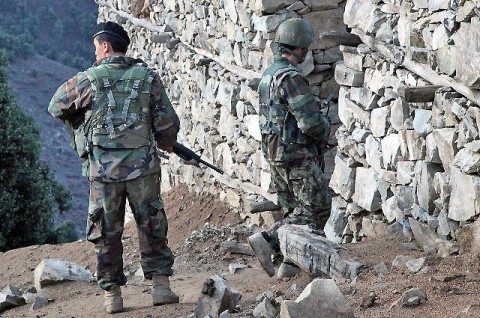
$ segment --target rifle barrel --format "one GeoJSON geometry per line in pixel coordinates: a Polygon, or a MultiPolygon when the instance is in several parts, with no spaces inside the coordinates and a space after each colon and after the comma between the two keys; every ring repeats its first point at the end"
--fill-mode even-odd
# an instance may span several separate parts
{"type": "Polygon", "coordinates": [[[201,163],[205,165],[219,173],[223,175],[224,171],[215,166],[209,163],[204,160],[197,154],[192,150],[177,142],[176,141],[173,145],[173,152],[179,156],[181,158],[188,161],[188,160],[192,160],[192,159],[199,163],[201,163]]]}
{"type": "Polygon", "coordinates": [[[198,161],[202,163],[212,169],[221,174],[224,174],[224,171],[217,167],[207,162],[200,158],[199,159],[198,161]]]}

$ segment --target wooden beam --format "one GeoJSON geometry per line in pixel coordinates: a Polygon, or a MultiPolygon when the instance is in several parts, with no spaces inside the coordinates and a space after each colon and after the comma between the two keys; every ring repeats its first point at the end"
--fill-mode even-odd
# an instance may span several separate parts
{"type": "Polygon", "coordinates": [[[327,275],[332,278],[342,278],[352,280],[367,268],[367,266],[355,260],[354,255],[345,248],[339,245],[334,243],[312,231],[308,226],[288,224],[281,226],[278,230],[281,251],[284,257],[314,277],[327,275]]]}
{"type": "Polygon", "coordinates": [[[110,0],[97,0],[98,5],[107,7],[109,11],[114,13],[121,17],[125,18],[126,19],[136,26],[146,28],[154,32],[161,33],[159,34],[163,34],[165,33],[162,27],[155,25],[154,25],[146,20],[133,17],[132,15],[126,12],[116,9],[114,5],[112,4],[110,0]]]}
{"type": "Polygon", "coordinates": [[[439,74],[423,64],[411,60],[405,53],[403,48],[401,47],[385,43],[377,40],[373,37],[366,34],[361,30],[357,29],[353,29],[352,32],[360,37],[363,43],[370,47],[373,50],[381,54],[386,58],[418,75],[432,84],[436,86],[449,87],[466,97],[478,105],[480,105],[480,91],[471,89],[471,88],[446,75],[439,74]]]}
{"type": "Polygon", "coordinates": [[[225,241],[221,243],[221,248],[226,251],[233,253],[247,255],[255,256],[255,254],[253,250],[250,246],[249,244],[243,243],[239,243],[236,241],[225,241]]]}
{"type": "MultiPolygon", "coordinates": [[[[184,42],[179,42],[189,49],[200,55],[202,55],[213,60],[224,68],[238,76],[246,79],[251,80],[255,78],[260,78],[262,74],[249,70],[245,69],[237,65],[231,64],[227,62],[219,56],[202,49],[193,46],[189,44],[184,42]]],[[[107,7],[109,11],[114,13],[126,19],[131,22],[134,26],[141,27],[160,34],[170,34],[165,32],[164,32],[162,27],[153,24],[146,20],[133,17],[132,15],[126,12],[116,9],[110,0],[97,0],[97,4],[107,7]]]]}
{"type": "Polygon", "coordinates": [[[428,85],[426,86],[408,87],[404,87],[399,89],[399,95],[404,98],[406,101],[415,103],[416,102],[432,102],[435,96],[435,92],[444,86],[432,85],[428,85]]]}
{"type": "Polygon", "coordinates": [[[259,202],[255,202],[250,205],[249,210],[250,213],[258,213],[266,211],[277,211],[281,209],[282,208],[273,202],[268,200],[266,200],[259,202]]]}

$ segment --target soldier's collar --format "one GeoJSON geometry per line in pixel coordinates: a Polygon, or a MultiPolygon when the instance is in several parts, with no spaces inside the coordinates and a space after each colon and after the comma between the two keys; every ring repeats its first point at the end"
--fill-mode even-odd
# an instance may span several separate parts
{"type": "Polygon", "coordinates": [[[277,62],[284,62],[295,66],[295,64],[286,58],[280,55],[275,55],[274,57],[274,61],[277,62]]]}
{"type": "Polygon", "coordinates": [[[97,66],[103,64],[126,64],[130,65],[133,64],[134,59],[130,57],[122,56],[109,56],[95,62],[93,66],[97,66]]]}

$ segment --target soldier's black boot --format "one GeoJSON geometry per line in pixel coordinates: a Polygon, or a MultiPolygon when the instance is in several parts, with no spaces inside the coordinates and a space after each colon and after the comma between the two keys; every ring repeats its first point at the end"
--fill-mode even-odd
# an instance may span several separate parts
{"type": "Polygon", "coordinates": [[[265,237],[269,237],[266,232],[261,232],[251,235],[248,239],[248,241],[260,262],[262,266],[269,276],[272,277],[275,275],[275,269],[271,258],[273,250],[269,243],[265,237]]]}

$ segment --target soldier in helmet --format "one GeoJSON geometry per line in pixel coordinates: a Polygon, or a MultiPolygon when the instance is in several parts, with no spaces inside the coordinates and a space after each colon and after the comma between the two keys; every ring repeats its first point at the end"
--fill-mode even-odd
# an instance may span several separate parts
{"type": "Polygon", "coordinates": [[[123,311],[121,288],[127,281],[123,270],[122,245],[126,199],[127,197],[137,225],[142,269],[146,279],[152,280],[152,296],[153,306],[179,302],[179,297],[170,290],[169,283],[174,257],[167,243],[167,221],[160,193],[160,160],[155,147],[171,152],[179,130],[179,119],[168,98],[159,76],[142,61],[125,56],[130,42],[128,34],[119,24],[110,21],[98,23],[92,35],[97,60],[91,68],[79,73],[59,87],[49,104],[48,110],[53,116],[62,120],[72,134],[74,147],[82,160],[82,174],[90,180],[89,209],[87,223],[87,239],[94,243],[98,261],[97,274],[98,285],[105,291],[105,309],[109,314],[123,311]]]}
{"type": "MultiPolygon", "coordinates": [[[[276,45],[274,62],[264,72],[258,88],[260,109],[259,122],[262,135],[262,153],[269,163],[273,184],[278,196],[278,202],[284,213],[284,218],[268,230],[250,236],[248,240],[260,261],[262,266],[270,276],[275,276],[275,269],[272,260],[272,252],[280,252],[277,231],[280,226],[287,223],[298,224],[308,224],[322,230],[329,216],[331,207],[331,198],[328,192],[327,184],[322,175],[324,167],[323,153],[330,131],[330,124],[327,118],[321,113],[320,104],[314,97],[308,82],[297,65],[303,62],[314,39],[314,33],[309,23],[305,19],[294,18],[284,21],[278,28],[274,43],[276,45]]],[[[284,278],[289,268],[295,266],[284,259],[277,275],[284,278]]]]}

